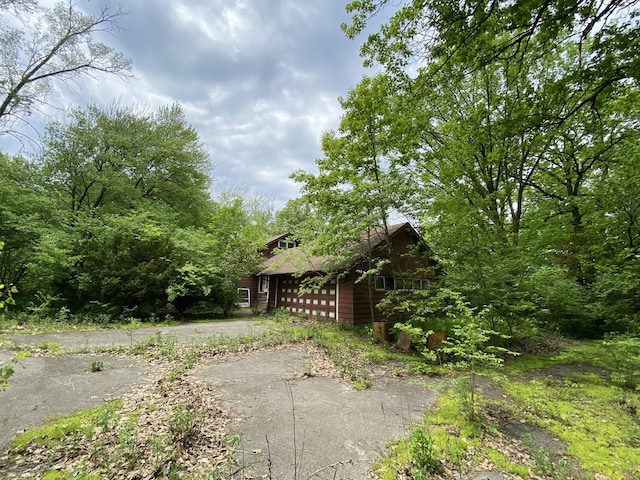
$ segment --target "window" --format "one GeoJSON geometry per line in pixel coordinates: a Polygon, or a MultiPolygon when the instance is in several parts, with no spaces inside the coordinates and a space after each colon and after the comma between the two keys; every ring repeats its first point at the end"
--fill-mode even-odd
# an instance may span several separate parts
{"type": "Polygon", "coordinates": [[[375,288],[377,291],[396,290],[396,279],[393,277],[389,277],[377,276],[375,279],[375,288]]]}
{"type": "Polygon", "coordinates": [[[288,249],[293,248],[296,246],[294,241],[286,240],[279,240],[278,243],[278,248],[284,249],[288,249]]]}
{"type": "Polygon", "coordinates": [[[250,289],[246,288],[238,288],[237,290],[239,298],[237,305],[240,308],[246,308],[250,307],[250,289]]]}
{"type": "Polygon", "coordinates": [[[269,283],[270,277],[268,276],[261,276],[259,277],[258,286],[258,292],[261,293],[268,293],[269,289],[269,283]]]}
{"type": "Polygon", "coordinates": [[[429,286],[429,279],[414,279],[403,277],[398,277],[376,276],[375,279],[375,290],[378,291],[403,290],[416,290],[427,289],[429,286]]]}

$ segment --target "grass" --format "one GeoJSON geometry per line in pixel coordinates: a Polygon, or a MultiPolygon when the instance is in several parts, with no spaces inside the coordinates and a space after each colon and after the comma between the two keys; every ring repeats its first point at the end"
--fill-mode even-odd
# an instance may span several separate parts
{"type": "MultiPolygon", "coordinates": [[[[472,448],[479,448],[480,444],[479,425],[467,422],[457,395],[454,389],[450,388],[440,396],[433,407],[425,416],[422,422],[411,430],[409,436],[395,441],[389,447],[389,454],[374,465],[374,471],[377,477],[383,480],[395,480],[399,472],[412,471],[414,476],[422,469],[416,467],[422,464],[436,465],[447,464],[452,467],[458,468],[467,452],[472,448]],[[431,446],[426,450],[432,458],[424,459],[415,453],[424,452],[425,437],[429,439],[431,446]]],[[[422,473],[417,476],[425,475],[422,473]]]]}
{"type": "Polygon", "coordinates": [[[623,480],[640,478],[640,392],[613,382],[611,373],[621,371],[620,359],[625,353],[610,342],[590,341],[567,347],[562,353],[550,355],[525,355],[509,361],[504,369],[488,371],[508,396],[508,400],[493,402],[481,399],[479,407],[484,419],[483,423],[469,422],[464,397],[453,385],[444,392],[419,426],[411,430],[408,436],[391,443],[386,456],[376,464],[375,471],[379,478],[386,480],[406,478],[406,472],[412,472],[412,478],[427,478],[419,466],[432,464],[433,458],[423,459],[419,455],[434,457],[442,467],[464,476],[463,470],[481,466],[526,479],[533,477],[560,480],[578,477],[623,480]],[[500,420],[488,415],[498,408],[504,409],[517,425],[520,420],[548,432],[567,444],[566,453],[573,461],[548,450],[547,446],[536,443],[532,436],[523,435],[523,439],[510,439],[508,447],[492,444],[500,435],[500,420]],[[432,448],[424,449],[426,434],[432,448]],[[576,461],[582,473],[575,473],[576,461]]]}
{"type": "Polygon", "coordinates": [[[30,445],[34,445],[45,448],[49,448],[58,444],[63,440],[67,440],[71,437],[89,434],[98,421],[106,416],[114,415],[117,410],[122,406],[121,400],[113,400],[103,405],[89,409],[76,411],[70,415],[55,417],[46,422],[44,426],[32,429],[17,435],[11,442],[12,447],[19,452],[23,451],[30,445]]]}
{"type": "Polygon", "coordinates": [[[592,475],[599,473],[615,479],[640,478],[640,425],[625,407],[626,401],[621,402],[626,392],[599,376],[593,374],[573,375],[570,379],[560,379],[551,377],[522,381],[510,381],[503,384],[504,391],[514,400],[510,406],[516,414],[529,422],[551,432],[567,444],[567,453],[579,460],[582,467],[586,472],[592,475]]]}

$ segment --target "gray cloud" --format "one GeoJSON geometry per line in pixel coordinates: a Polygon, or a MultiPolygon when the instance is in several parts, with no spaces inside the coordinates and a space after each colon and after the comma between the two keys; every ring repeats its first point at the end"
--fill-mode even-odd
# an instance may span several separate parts
{"type": "Polygon", "coordinates": [[[123,32],[103,40],[133,59],[136,80],[125,83],[113,78],[103,78],[80,82],[81,89],[72,94],[64,89],[58,91],[61,104],[82,107],[91,102],[107,105],[115,101],[154,108],[175,101],[183,106],[188,121],[198,130],[201,140],[209,149],[216,167],[212,174],[222,185],[239,184],[272,199],[276,207],[297,196],[299,188],[287,177],[295,169],[315,170],[314,160],[322,155],[318,140],[322,132],[337,125],[340,115],[337,97],[345,94],[365,73],[358,55],[359,43],[346,39],[340,31],[340,23],[348,20],[343,0],[326,0],[315,2],[250,0],[229,2],[224,0],[128,0],[125,5],[128,15],[121,20],[123,32]]]}

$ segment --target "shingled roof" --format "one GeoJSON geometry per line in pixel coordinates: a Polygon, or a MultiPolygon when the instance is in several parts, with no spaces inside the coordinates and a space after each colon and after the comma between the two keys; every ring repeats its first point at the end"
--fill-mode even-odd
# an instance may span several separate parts
{"type": "MultiPolygon", "coordinates": [[[[258,274],[265,275],[292,274],[302,272],[324,272],[336,268],[336,260],[334,256],[330,255],[317,256],[312,254],[313,247],[309,245],[305,245],[294,248],[288,249],[275,255],[264,262],[262,271],[258,274]]],[[[384,243],[386,236],[384,229],[381,227],[377,227],[370,236],[371,248],[375,249],[384,243]]],[[[417,238],[421,238],[414,228],[407,222],[393,225],[388,227],[389,237],[393,236],[399,232],[408,228],[417,238]]],[[[353,248],[354,256],[359,256],[366,255],[369,250],[369,240],[367,235],[363,235],[360,243],[353,248]]]]}

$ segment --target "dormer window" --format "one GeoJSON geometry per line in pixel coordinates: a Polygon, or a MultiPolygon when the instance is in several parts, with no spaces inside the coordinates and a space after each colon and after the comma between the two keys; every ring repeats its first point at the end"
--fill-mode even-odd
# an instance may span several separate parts
{"type": "Polygon", "coordinates": [[[283,249],[287,249],[294,248],[296,245],[294,241],[288,240],[279,240],[278,243],[278,248],[283,249]]]}

